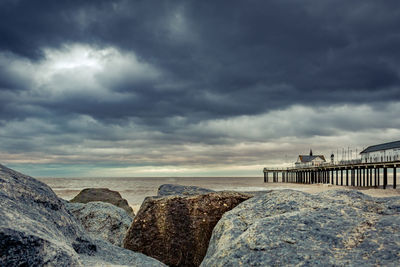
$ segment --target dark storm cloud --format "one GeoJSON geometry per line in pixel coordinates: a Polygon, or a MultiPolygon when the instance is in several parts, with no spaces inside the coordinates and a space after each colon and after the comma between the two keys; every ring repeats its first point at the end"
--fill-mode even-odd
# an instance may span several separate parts
{"type": "MultiPolygon", "coordinates": [[[[91,18],[84,15],[95,11],[102,12],[110,9],[111,1],[56,1],[46,0],[42,1],[10,0],[0,2],[0,13],[2,22],[0,28],[2,38],[0,44],[1,49],[10,51],[27,57],[36,59],[43,55],[41,49],[44,46],[58,46],[65,42],[71,42],[85,40],[84,24],[91,18]]],[[[88,35],[88,39],[92,38],[88,35]]]]}
{"type": "MultiPolygon", "coordinates": [[[[247,114],[256,114],[264,111],[297,103],[360,102],[369,102],[399,99],[400,95],[393,88],[399,89],[400,37],[396,34],[400,21],[398,1],[318,1],[251,1],[210,2],[196,1],[49,1],[6,1],[2,6],[1,49],[34,59],[40,58],[43,47],[58,47],[65,43],[78,42],[101,46],[112,45],[124,51],[134,51],[139,58],[163,70],[162,82],[168,81],[176,84],[174,92],[162,92],[156,89],[160,82],[133,85],[128,82],[110,84],[111,90],[137,94],[136,102],[129,98],[121,103],[105,104],[104,108],[100,108],[101,104],[72,98],[71,103],[43,103],[53,109],[58,106],[62,112],[77,112],[105,118],[122,116],[159,117],[188,114],[208,117],[247,114]],[[382,92],[382,98],[367,97],[372,90],[382,92]]],[[[3,88],[15,88],[13,76],[2,78],[3,88]]]]}

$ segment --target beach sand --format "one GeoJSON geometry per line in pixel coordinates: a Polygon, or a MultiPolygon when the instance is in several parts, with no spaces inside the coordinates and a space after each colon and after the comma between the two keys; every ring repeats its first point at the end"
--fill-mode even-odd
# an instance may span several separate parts
{"type": "Polygon", "coordinates": [[[198,186],[215,190],[250,191],[275,190],[291,189],[306,192],[312,194],[334,189],[344,189],[346,190],[355,189],[374,197],[381,197],[400,196],[400,189],[394,189],[390,186],[386,189],[349,187],[326,184],[306,184],[284,183],[264,183],[263,178],[257,177],[246,178],[238,177],[206,177],[196,178],[192,177],[174,178],[149,178],[37,178],[41,181],[49,185],[58,196],[64,199],[69,200],[78,194],[82,189],[91,187],[106,188],[120,192],[123,198],[127,199],[136,214],[146,196],[156,196],[158,187],[163,184],[172,184],[191,185],[198,186]]]}

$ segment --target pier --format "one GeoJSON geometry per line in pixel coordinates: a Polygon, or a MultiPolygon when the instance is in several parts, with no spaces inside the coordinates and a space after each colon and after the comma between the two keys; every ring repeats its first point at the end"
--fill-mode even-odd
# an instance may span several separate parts
{"type": "Polygon", "coordinates": [[[364,163],[359,160],[355,161],[332,163],[327,163],[316,166],[308,166],[281,168],[264,168],[263,170],[265,183],[269,182],[270,177],[272,182],[314,184],[319,183],[336,185],[341,186],[370,187],[380,187],[382,182],[383,189],[386,189],[388,185],[388,169],[393,171],[393,181],[392,185],[395,189],[397,185],[397,167],[400,166],[400,160],[384,162],[374,162],[364,163]],[[272,173],[271,177],[268,176],[272,173]]]}

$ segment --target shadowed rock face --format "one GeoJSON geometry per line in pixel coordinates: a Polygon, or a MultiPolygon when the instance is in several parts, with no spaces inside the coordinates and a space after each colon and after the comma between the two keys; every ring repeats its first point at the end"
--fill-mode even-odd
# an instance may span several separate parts
{"type": "Polygon", "coordinates": [[[165,266],[159,262],[140,254],[114,246],[107,242],[91,238],[68,211],[64,205],[64,201],[60,200],[48,186],[28,176],[19,173],[0,165],[0,266],[84,266],[119,265],[142,266],[165,266]]]}
{"type": "Polygon", "coordinates": [[[73,198],[70,202],[77,203],[86,203],[98,201],[105,202],[112,204],[118,207],[123,209],[132,217],[136,216],[135,215],[132,208],[131,208],[126,200],[122,198],[119,192],[110,190],[106,188],[86,188],[81,191],[78,195],[73,198]]]}
{"type": "Polygon", "coordinates": [[[68,248],[57,246],[47,240],[34,235],[8,228],[1,229],[0,236],[0,266],[42,266],[45,264],[52,264],[55,266],[79,266],[81,263],[78,257],[68,248]]]}
{"type": "Polygon", "coordinates": [[[199,266],[207,250],[208,244],[213,228],[223,214],[251,196],[244,194],[233,192],[216,192],[202,195],[188,196],[172,196],[161,198],[146,198],[127,233],[124,242],[124,247],[136,251],[141,252],[147,255],[155,258],[170,266],[199,266]]]}
{"type": "Polygon", "coordinates": [[[315,195],[289,190],[283,190],[257,196],[239,205],[231,211],[225,213],[214,229],[207,253],[201,266],[318,266],[322,265],[331,266],[399,266],[400,260],[400,197],[382,199],[369,197],[357,191],[337,190],[329,191],[315,195]]]}
{"type": "Polygon", "coordinates": [[[195,186],[186,186],[174,184],[162,184],[158,189],[157,196],[161,196],[180,195],[196,195],[209,193],[214,191],[210,189],[203,188],[195,186]]]}
{"type": "Polygon", "coordinates": [[[86,204],[80,203],[67,203],[66,207],[82,225],[88,233],[94,237],[101,238],[115,245],[122,247],[122,243],[126,233],[132,222],[132,218],[128,215],[126,211],[109,203],[101,202],[90,202],[86,204]]]}

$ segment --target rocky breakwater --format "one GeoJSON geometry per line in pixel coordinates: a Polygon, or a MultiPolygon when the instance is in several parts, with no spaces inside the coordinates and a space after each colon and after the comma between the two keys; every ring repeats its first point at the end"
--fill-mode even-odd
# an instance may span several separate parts
{"type": "Polygon", "coordinates": [[[210,241],[208,250],[201,266],[400,266],[400,198],[372,198],[357,191],[343,190],[333,190],[315,195],[289,190],[271,192],[257,196],[242,203],[224,215],[215,227],[210,241]]]}
{"type": "Polygon", "coordinates": [[[111,190],[107,188],[86,188],[81,191],[77,196],[70,200],[70,202],[75,203],[86,203],[99,201],[106,202],[123,209],[132,217],[136,216],[135,215],[132,208],[129,205],[126,199],[122,198],[119,192],[111,190]]]}
{"type": "Polygon", "coordinates": [[[214,192],[205,194],[188,196],[182,195],[175,195],[163,197],[149,197],[145,199],[126,236],[124,242],[124,247],[134,251],[140,252],[157,259],[170,266],[199,266],[206,252],[213,228],[218,221],[225,212],[230,210],[240,203],[253,196],[234,192],[214,192]]]}
{"type": "MultiPolygon", "coordinates": [[[[175,184],[162,184],[158,189],[157,196],[163,197],[161,196],[180,195],[195,195],[204,194],[212,192],[217,192],[215,191],[210,189],[200,187],[196,186],[187,186],[175,184]]],[[[251,191],[239,191],[235,190],[235,192],[238,192],[255,196],[256,195],[265,194],[270,192],[273,190],[251,191]]],[[[216,191],[218,192],[223,192],[221,191],[216,191]]]]}
{"type": "Polygon", "coordinates": [[[125,265],[134,266],[166,266],[150,257],[121,248],[99,239],[95,239],[88,235],[66,208],[64,202],[56,196],[48,186],[35,179],[12,170],[0,165],[0,266],[111,266],[125,265]]]}
{"type": "Polygon", "coordinates": [[[90,202],[86,204],[80,203],[66,203],[67,208],[81,224],[83,226],[87,233],[96,238],[101,238],[115,245],[122,247],[124,237],[133,220],[126,211],[109,203],[103,202],[90,202]]]}

